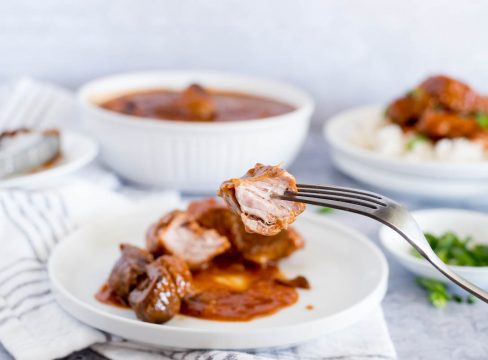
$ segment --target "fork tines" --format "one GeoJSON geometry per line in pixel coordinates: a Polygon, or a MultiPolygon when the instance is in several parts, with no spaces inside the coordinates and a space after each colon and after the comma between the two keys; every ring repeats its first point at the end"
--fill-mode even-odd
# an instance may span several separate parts
{"type": "Polygon", "coordinates": [[[309,204],[334,208],[343,210],[363,213],[376,210],[388,206],[383,197],[377,194],[365,191],[335,186],[324,186],[304,184],[297,184],[297,192],[286,191],[280,198],[284,200],[307,203],[309,204]]]}

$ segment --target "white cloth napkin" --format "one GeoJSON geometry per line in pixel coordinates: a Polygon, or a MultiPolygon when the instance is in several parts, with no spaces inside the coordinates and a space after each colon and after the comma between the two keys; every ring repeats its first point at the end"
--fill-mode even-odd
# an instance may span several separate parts
{"type": "MultiPolygon", "coordinates": [[[[37,360],[57,358],[99,342],[107,341],[107,335],[81,323],[65,313],[55,302],[51,293],[46,270],[46,262],[51,252],[58,242],[80,225],[92,222],[99,216],[129,211],[133,204],[121,195],[84,181],[76,181],[62,189],[38,192],[14,190],[0,192],[0,342],[16,359],[37,360]]],[[[179,194],[172,192],[158,193],[157,200],[166,206],[176,206],[179,201],[179,194]]]]}
{"type": "MultiPolygon", "coordinates": [[[[379,308],[355,325],[341,331],[301,345],[285,349],[250,352],[209,351],[183,351],[150,349],[110,335],[85,325],[64,312],[56,303],[50,291],[45,265],[50,253],[56,244],[72,231],[102,215],[128,211],[134,204],[128,197],[141,202],[159,203],[174,206],[180,200],[175,192],[148,193],[142,190],[125,187],[115,176],[92,166],[65,182],[66,186],[53,190],[33,191],[0,191],[0,359],[10,355],[19,360],[46,360],[66,356],[75,351],[88,347],[111,359],[229,360],[264,359],[340,359],[351,360],[394,359],[396,356],[381,309],[379,308]],[[80,175],[86,181],[79,181],[80,175]]],[[[0,87],[0,131],[19,119],[20,115],[41,127],[55,126],[73,128],[75,116],[73,97],[69,92],[56,86],[29,79],[21,79],[0,87]]]]}

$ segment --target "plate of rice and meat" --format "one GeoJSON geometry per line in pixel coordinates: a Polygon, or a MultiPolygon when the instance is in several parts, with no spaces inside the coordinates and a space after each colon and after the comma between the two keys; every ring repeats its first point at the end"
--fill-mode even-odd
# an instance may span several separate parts
{"type": "Polygon", "coordinates": [[[219,189],[220,198],[200,199],[173,209],[162,204],[157,208],[135,209],[131,214],[101,221],[81,228],[60,243],[50,258],[48,267],[51,285],[57,301],[66,311],[84,323],[127,339],[159,347],[207,349],[253,349],[296,344],[343,328],[365,317],[378,306],[386,292],[388,267],[384,256],[374,243],[354,230],[317,214],[303,213],[306,206],[275,198],[288,190],[297,190],[294,177],[280,167],[258,164],[242,177],[225,181],[219,189]]]}
{"type": "Polygon", "coordinates": [[[442,199],[459,199],[476,196],[488,192],[488,96],[481,95],[464,82],[442,75],[427,78],[404,95],[394,100],[386,106],[370,106],[349,110],[336,115],[324,125],[324,134],[329,144],[333,161],[341,171],[362,182],[396,192],[442,199]]]}

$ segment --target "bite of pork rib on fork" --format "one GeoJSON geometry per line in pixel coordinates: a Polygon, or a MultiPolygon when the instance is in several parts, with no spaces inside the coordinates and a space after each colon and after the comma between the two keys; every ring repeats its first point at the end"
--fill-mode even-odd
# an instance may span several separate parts
{"type": "Polygon", "coordinates": [[[296,182],[293,176],[279,166],[271,166],[258,163],[244,175],[239,178],[235,178],[225,181],[221,186],[218,193],[241,219],[247,231],[253,233],[257,233],[266,236],[271,236],[276,235],[288,227],[305,208],[305,204],[286,202],[273,197],[274,195],[296,190],[296,182]]]}

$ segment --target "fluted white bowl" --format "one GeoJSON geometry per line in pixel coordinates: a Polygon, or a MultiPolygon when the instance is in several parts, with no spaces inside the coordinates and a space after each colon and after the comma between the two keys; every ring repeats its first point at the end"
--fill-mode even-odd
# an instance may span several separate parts
{"type": "Polygon", "coordinates": [[[241,75],[217,72],[185,71],[156,71],[124,74],[106,77],[89,82],[79,90],[77,98],[84,127],[100,142],[102,161],[126,179],[148,186],[174,188],[186,191],[215,191],[222,180],[240,175],[257,162],[286,165],[293,161],[305,139],[314,105],[310,96],[296,88],[282,83],[241,75]],[[283,115],[260,119],[237,121],[200,123],[168,120],[151,119],[122,114],[104,109],[97,104],[115,95],[144,89],[161,88],[180,90],[195,82],[218,90],[235,91],[270,98],[292,105],[297,109],[283,115]]]}

